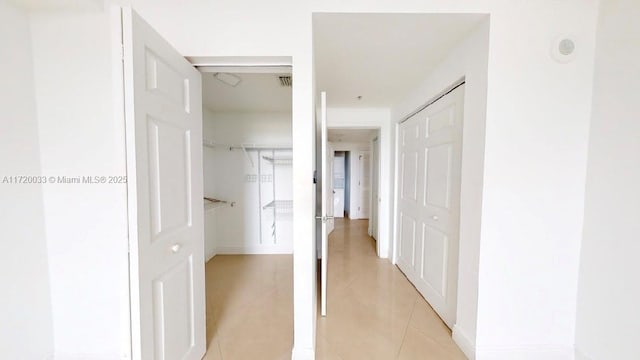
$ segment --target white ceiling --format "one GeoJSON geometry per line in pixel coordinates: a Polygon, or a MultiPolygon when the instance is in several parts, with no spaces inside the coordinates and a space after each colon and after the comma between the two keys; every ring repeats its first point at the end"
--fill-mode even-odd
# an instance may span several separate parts
{"type": "Polygon", "coordinates": [[[10,0],[10,2],[21,8],[31,11],[48,11],[71,10],[104,10],[104,0],[10,0]]]}
{"type": "Polygon", "coordinates": [[[250,74],[246,73],[234,74],[242,79],[237,86],[233,87],[222,82],[215,78],[213,73],[202,73],[203,83],[203,105],[213,112],[291,112],[292,106],[292,98],[291,87],[284,87],[280,85],[278,74],[250,74]]]}
{"type": "Polygon", "coordinates": [[[449,52],[456,45],[468,35],[487,15],[478,14],[315,14],[313,18],[314,53],[317,91],[327,91],[327,101],[330,106],[351,107],[390,107],[409,91],[417,86],[449,52]],[[360,101],[356,96],[363,96],[360,101]]]}
{"type": "Polygon", "coordinates": [[[339,143],[341,142],[346,143],[367,143],[373,139],[373,137],[377,134],[378,130],[374,129],[328,129],[328,139],[330,142],[339,143]]]}

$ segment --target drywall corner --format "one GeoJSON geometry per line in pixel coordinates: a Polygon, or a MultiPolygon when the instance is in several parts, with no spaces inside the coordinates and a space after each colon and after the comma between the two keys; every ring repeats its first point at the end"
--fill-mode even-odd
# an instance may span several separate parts
{"type": "Polygon", "coordinates": [[[3,246],[0,256],[0,282],[4,288],[0,300],[0,349],[2,358],[11,359],[40,360],[51,357],[53,353],[53,332],[48,259],[43,206],[43,184],[47,179],[42,177],[41,164],[33,70],[32,49],[28,14],[4,0],[0,0],[0,40],[4,49],[0,71],[0,151],[0,219],[0,236],[3,246]]]}

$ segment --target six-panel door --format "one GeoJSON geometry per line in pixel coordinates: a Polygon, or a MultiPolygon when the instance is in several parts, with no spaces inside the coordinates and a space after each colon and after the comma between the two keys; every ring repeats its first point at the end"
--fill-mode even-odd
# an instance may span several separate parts
{"type": "Polygon", "coordinates": [[[202,166],[202,102],[200,73],[195,69],[131,9],[123,9],[123,25],[126,110],[127,114],[127,160],[129,187],[130,236],[132,345],[134,359],[173,360],[200,360],[204,354],[206,345],[205,318],[202,166]]]}
{"type": "Polygon", "coordinates": [[[463,104],[464,87],[461,86],[418,113],[399,126],[399,160],[398,242],[398,266],[448,325],[452,327],[455,322],[457,287],[460,186],[463,104]]]}

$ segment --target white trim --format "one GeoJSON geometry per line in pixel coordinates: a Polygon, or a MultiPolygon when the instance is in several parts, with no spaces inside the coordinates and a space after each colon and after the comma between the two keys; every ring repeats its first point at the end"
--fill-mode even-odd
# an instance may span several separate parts
{"type": "Polygon", "coordinates": [[[217,250],[214,250],[214,252],[210,254],[206,255],[205,260],[205,264],[212,259],[217,255],[217,250]]]}
{"type": "Polygon", "coordinates": [[[197,67],[202,66],[211,66],[248,67],[271,67],[292,66],[292,58],[288,56],[257,56],[253,57],[249,56],[197,56],[193,57],[185,57],[192,65],[197,67]]]}
{"type": "Polygon", "coordinates": [[[467,335],[455,324],[452,330],[452,339],[458,346],[469,360],[476,360],[475,346],[469,339],[467,335]]]}
{"type": "MultiPolygon", "coordinates": [[[[111,46],[113,50],[111,55],[113,78],[114,123],[119,122],[121,127],[118,131],[121,138],[121,146],[125,147],[122,160],[125,165],[125,171],[127,171],[126,166],[127,161],[126,148],[126,127],[125,88],[123,33],[122,8],[117,5],[109,6],[111,34],[111,46]]],[[[123,353],[123,357],[131,359],[131,309],[130,290],[128,285],[127,285],[120,299],[121,307],[123,310],[121,315],[121,346],[123,353]]],[[[129,265],[126,265],[126,272],[121,275],[124,284],[129,284],[130,278],[130,272],[129,265]]],[[[127,249],[129,246],[129,232],[130,220],[127,215],[127,249]]],[[[128,205],[128,199],[127,190],[124,194],[128,205]]]]}
{"type": "Polygon", "coordinates": [[[576,347],[575,352],[575,360],[592,360],[591,358],[584,354],[581,350],[576,347]]]}
{"type": "Polygon", "coordinates": [[[206,66],[197,66],[198,70],[203,73],[228,73],[243,74],[241,73],[250,74],[292,74],[292,67],[284,65],[280,66],[226,66],[208,65],[206,66]]]}
{"type": "Polygon", "coordinates": [[[390,247],[390,255],[392,264],[397,265],[398,261],[398,251],[399,227],[398,229],[399,214],[398,210],[399,204],[399,160],[399,150],[400,146],[398,141],[400,124],[395,122],[394,131],[394,140],[393,159],[394,163],[393,184],[393,211],[392,218],[393,232],[390,247]]]}
{"type": "Polygon", "coordinates": [[[292,246],[277,246],[249,245],[247,246],[220,246],[216,247],[215,254],[218,255],[230,255],[241,254],[246,255],[269,254],[292,254],[293,252],[292,246]]]}
{"type": "Polygon", "coordinates": [[[555,360],[575,360],[575,351],[573,347],[554,344],[537,344],[535,345],[526,345],[515,347],[490,347],[476,346],[476,355],[474,360],[555,360]]]}
{"type": "Polygon", "coordinates": [[[122,42],[120,46],[122,50],[124,106],[125,122],[125,138],[127,182],[127,202],[129,262],[129,277],[130,351],[131,359],[138,360],[142,358],[141,321],[140,286],[139,282],[138,227],[138,206],[136,161],[135,150],[135,121],[133,79],[133,57],[129,55],[133,53],[132,44],[133,31],[131,7],[121,7],[121,16],[122,42]]]}
{"type": "Polygon", "coordinates": [[[315,352],[313,348],[306,348],[302,349],[293,347],[291,360],[315,360],[315,352]]]}

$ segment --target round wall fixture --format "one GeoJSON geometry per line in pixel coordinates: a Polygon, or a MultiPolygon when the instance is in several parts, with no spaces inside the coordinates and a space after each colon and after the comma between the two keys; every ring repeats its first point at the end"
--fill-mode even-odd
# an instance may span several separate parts
{"type": "Polygon", "coordinates": [[[576,44],[572,36],[562,36],[555,39],[552,43],[551,50],[551,54],[553,59],[560,63],[568,63],[575,59],[576,55],[576,44]]]}

